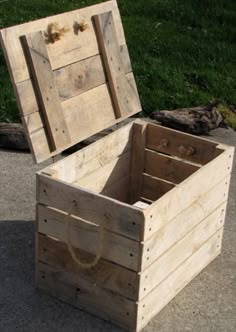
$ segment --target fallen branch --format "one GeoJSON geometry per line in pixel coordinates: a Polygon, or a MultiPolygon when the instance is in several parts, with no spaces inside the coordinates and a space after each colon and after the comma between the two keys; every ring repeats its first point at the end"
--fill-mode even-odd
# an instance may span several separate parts
{"type": "Polygon", "coordinates": [[[23,126],[19,124],[0,123],[0,148],[27,151],[29,150],[28,142],[24,133],[23,126]]]}
{"type": "Polygon", "coordinates": [[[151,118],[161,122],[162,125],[182,131],[194,134],[207,134],[211,130],[219,127],[224,125],[224,121],[223,117],[220,113],[215,106],[210,104],[211,105],[191,108],[183,108],[170,111],[168,110],[156,111],[151,114],[151,118]]]}

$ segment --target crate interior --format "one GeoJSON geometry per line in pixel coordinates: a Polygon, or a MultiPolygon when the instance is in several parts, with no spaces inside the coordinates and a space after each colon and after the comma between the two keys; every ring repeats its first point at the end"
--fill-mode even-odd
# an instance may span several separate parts
{"type": "Polygon", "coordinates": [[[213,159],[223,151],[217,147],[217,144],[200,138],[170,130],[166,128],[151,124],[147,124],[146,130],[144,131],[145,139],[145,147],[138,146],[133,137],[133,125],[119,129],[117,144],[114,144],[114,136],[111,138],[112,144],[109,143],[109,135],[116,135],[116,132],[108,135],[105,141],[97,142],[81,150],[49,167],[52,176],[58,179],[95,193],[104,195],[132,205],[137,202],[143,202],[148,205],[157,200],[173,188],[213,159]],[[142,162],[142,171],[134,178],[132,174],[134,155],[141,148],[144,155],[142,162]],[[141,190],[135,198],[130,196],[130,188],[141,181],[141,190]],[[97,143],[96,150],[91,146],[97,143]],[[126,136],[125,140],[121,140],[120,137],[126,136]],[[120,135],[123,129],[123,135],[120,135]]]}

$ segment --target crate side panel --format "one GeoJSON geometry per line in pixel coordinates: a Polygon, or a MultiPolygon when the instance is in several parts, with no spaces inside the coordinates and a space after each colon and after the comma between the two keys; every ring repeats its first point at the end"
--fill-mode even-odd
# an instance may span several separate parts
{"type": "Polygon", "coordinates": [[[100,193],[100,192],[108,189],[116,183],[117,183],[124,178],[129,176],[129,169],[131,157],[130,151],[128,151],[118,157],[105,165],[95,170],[86,176],[85,176],[74,182],[74,185],[77,185],[85,189],[90,190],[96,193],[100,193]]]}
{"type": "MultiPolygon", "coordinates": [[[[198,225],[179,241],[174,243],[167,251],[142,272],[140,282],[140,288],[139,299],[141,299],[145,296],[150,292],[180,265],[189,257],[203,245],[203,243],[219,230],[222,226],[221,220],[225,215],[226,203],[224,203],[215,211],[207,217],[198,225]]],[[[146,261],[148,262],[149,256],[147,256],[146,261]]]]}
{"type": "Polygon", "coordinates": [[[133,301],[129,300],[125,298],[91,284],[85,280],[81,281],[80,287],[77,286],[78,281],[71,278],[71,275],[63,271],[59,271],[51,266],[39,262],[39,270],[37,282],[37,287],[50,295],[55,297],[60,300],[85,311],[116,324],[129,330],[133,330],[136,324],[137,308],[137,304],[133,301]]]}
{"type": "Polygon", "coordinates": [[[77,203],[73,210],[73,215],[99,225],[103,222],[106,229],[128,237],[132,239],[139,240],[141,236],[141,232],[144,221],[143,211],[110,198],[84,190],[81,188],[71,185],[65,183],[37,173],[38,180],[37,181],[37,201],[42,204],[67,212],[70,212],[73,206],[73,200],[77,203]]]}
{"type": "MultiPolygon", "coordinates": [[[[139,242],[127,238],[111,232],[104,230],[102,248],[103,246],[102,257],[108,260],[136,271],[139,269],[140,252],[141,248],[139,242]]],[[[67,243],[67,231],[68,215],[46,207],[42,205],[38,205],[38,231],[43,234],[50,236],[66,243],[67,243]]],[[[80,219],[71,218],[70,237],[71,244],[75,247],[96,255],[99,239],[99,230],[97,226],[80,219]]]]}
{"type": "Polygon", "coordinates": [[[131,150],[132,142],[132,128],[133,124],[131,123],[102,138],[88,146],[78,151],[50,166],[45,168],[42,172],[55,174],[56,178],[69,183],[72,183],[77,180],[104,166],[124,153],[131,150]]]}
{"type": "Polygon", "coordinates": [[[142,188],[142,192],[141,197],[149,200],[154,201],[158,199],[170,190],[174,188],[175,186],[176,185],[170,182],[164,181],[161,179],[151,176],[147,174],[143,174],[142,188]]]}
{"type": "MultiPolygon", "coordinates": [[[[182,238],[197,225],[208,216],[212,213],[220,206],[227,203],[227,198],[230,180],[230,175],[229,175],[222,181],[221,181],[205,194],[200,197],[193,203],[167,223],[150,238],[143,243],[143,248],[142,267],[144,268],[152,263],[167,250],[174,244],[182,238]]],[[[222,209],[222,216],[220,220],[223,226],[224,220],[226,207],[222,209]]]]}
{"type": "Polygon", "coordinates": [[[184,161],[176,159],[176,158],[162,154],[149,150],[145,150],[145,156],[144,173],[157,177],[164,180],[169,181],[175,184],[179,184],[180,183],[199,169],[199,166],[193,165],[184,161]]]}
{"type": "Polygon", "coordinates": [[[181,265],[171,274],[156,288],[146,297],[138,303],[138,326],[137,331],[139,331],[162,309],[193,279],[211,262],[220,254],[222,237],[223,229],[221,229],[215,234],[199,249],[181,265]]]}
{"type": "MultiPolygon", "coordinates": [[[[60,271],[70,274],[73,279],[78,282],[77,286],[79,287],[79,279],[86,279],[89,283],[94,284],[103,289],[106,289],[132,300],[137,300],[139,278],[137,273],[135,272],[112,263],[105,259],[101,259],[96,266],[90,269],[83,269],[78,266],[71,256],[66,245],[62,242],[41,234],[39,232],[38,237],[38,242],[37,246],[38,254],[36,260],[49,265],[60,271]]],[[[89,260],[93,259],[92,255],[75,248],[76,254],[84,260],[89,260]]]]}
{"type": "Polygon", "coordinates": [[[146,218],[144,234],[144,241],[150,237],[177,215],[204,194],[208,192],[212,187],[231,173],[234,148],[229,146],[223,153],[207,164],[202,167],[180,184],[171,190],[148,208],[144,211],[146,218]]]}
{"type": "Polygon", "coordinates": [[[185,133],[180,132],[172,129],[167,128],[154,124],[149,124],[147,130],[147,148],[153,150],[161,152],[178,157],[200,164],[206,164],[222,152],[223,151],[217,148],[218,143],[214,142],[204,139],[185,133]]]}

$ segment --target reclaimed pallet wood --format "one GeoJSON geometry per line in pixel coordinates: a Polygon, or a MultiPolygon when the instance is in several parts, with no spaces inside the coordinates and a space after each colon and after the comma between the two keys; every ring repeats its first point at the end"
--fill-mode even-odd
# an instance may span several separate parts
{"type": "Polygon", "coordinates": [[[49,149],[55,150],[71,143],[70,137],[59,98],[59,95],[55,85],[55,81],[53,72],[51,66],[49,57],[42,32],[35,32],[24,37],[24,41],[29,62],[34,81],[36,91],[43,117],[45,120],[45,125],[49,138],[49,149]]]}
{"type": "Polygon", "coordinates": [[[36,162],[41,162],[56,155],[64,150],[104,129],[113,125],[141,111],[141,107],[127,49],[119,12],[116,1],[108,1],[104,3],[86,8],[9,28],[0,30],[0,40],[6,58],[23,124],[30,143],[30,148],[36,162]],[[120,86],[119,99],[124,91],[127,95],[121,116],[116,115],[110,84],[113,84],[107,78],[107,74],[104,70],[103,61],[97,41],[97,33],[94,22],[94,16],[98,17],[108,12],[113,23],[112,28],[112,36],[118,52],[117,56],[119,59],[123,74],[123,78],[120,86]],[[45,74],[41,66],[37,69],[40,63],[39,54],[28,52],[23,41],[31,36],[41,35],[40,50],[48,59],[43,66],[45,74]],[[66,32],[55,41],[50,39],[50,29],[53,25],[66,32]],[[87,29],[75,32],[75,23],[78,25],[84,21],[87,29]],[[32,67],[32,55],[36,60],[32,67]],[[31,61],[26,59],[30,54],[31,61]],[[40,76],[43,84],[39,84],[40,76]],[[58,117],[54,116],[57,110],[58,117]]]}
{"type": "MultiPolygon", "coordinates": [[[[39,233],[37,249],[38,247],[38,254],[37,259],[41,262],[49,265],[60,271],[64,271],[66,266],[66,271],[73,276],[73,278],[77,280],[81,279],[85,279],[90,283],[104,289],[110,290],[127,298],[135,301],[138,297],[138,283],[139,279],[137,273],[129,269],[124,268],[117,264],[115,264],[108,260],[102,259],[99,261],[98,265],[91,270],[80,269],[74,261],[68,251],[66,244],[39,233]]],[[[90,260],[92,255],[90,255],[86,252],[76,249],[77,254],[84,259],[90,260]]],[[[77,286],[79,287],[79,281],[77,286]]]]}

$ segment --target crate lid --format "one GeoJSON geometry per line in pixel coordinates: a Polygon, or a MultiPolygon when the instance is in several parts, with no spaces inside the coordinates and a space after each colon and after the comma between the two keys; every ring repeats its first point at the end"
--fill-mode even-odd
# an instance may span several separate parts
{"type": "Polygon", "coordinates": [[[1,42],[7,62],[22,120],[34,159],[38,163],[43,161],[55,155],[98,132],[121,121],[126,118],[141,111],[141,106],[132,70],[120,16],[116,1],[113,0],[96,5],[27,23],[0,30],[0,36],[1,42]]]}

